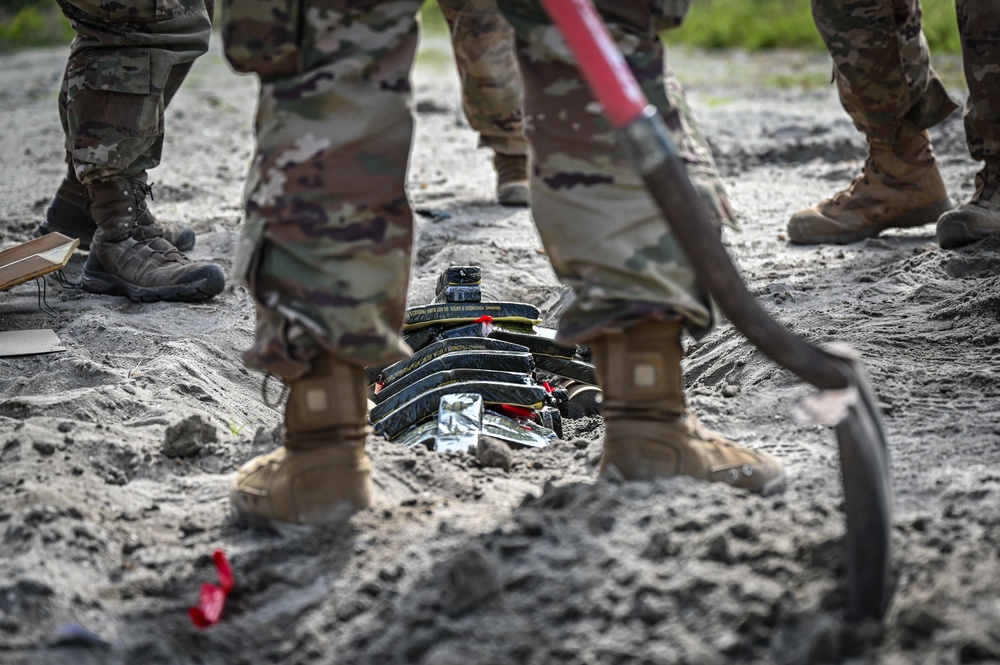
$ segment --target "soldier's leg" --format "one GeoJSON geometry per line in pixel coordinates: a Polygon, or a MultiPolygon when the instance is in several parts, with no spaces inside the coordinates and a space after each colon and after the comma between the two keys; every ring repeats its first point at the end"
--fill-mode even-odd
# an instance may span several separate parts
{"type": "Polygon", "coordinates": [[[494,0],[439,0],[438,4],[448,24],[462,90],[463,110],[470,125],[480,136],[479,145],[494,150],[494,168],[497,172],[497,198],[502,205],[528,205],[527,160],[527,145],[523,135],[522,110],[522,89],[515,55],[513,30],[501,15],[494,0]]]}
{"type": "Polygon", "coordinates": [[[962,44],[964,67],[969,90],[964,119],[968,146],[973,159],[983,162],[983,167],[976,176],[976,191],[968,202],[941,217],[937,227],[937,238],[942,248],[960,247],[982,239],[1000,230],[1000,37],[997,33],[997,27],[1000,23],[1000,0],[957,0],[958,25],[962,44]]]}
{"type": "MultiPolygon", "coordinates": [[[[572,56],[535,1],[500,0],[500,6],[516,29],[525,88],[525,110],[532,155],[532,212],[557,274],[576,291],[576,300],[560,320],[559,333],[564,340],[590,344],[604,393],[605,436],[603,469],[614,466],[627,478],[681,475],[728,483],[763,493],[779,490],[785,482],[779,461],[745,448],[700,428],[686,409],[681,378],[681,333],[684,327],[703,333],[712,323],[711,306],[680,247],[624,152],[616,145],[614,134],[580,77],[572,56]]],[[[659,108],[679,145],[689,146],[677,109],[669,104],[664,81],[663,51],[645,1],[598,2],[598,6],[650,100],[659,108]]],[[[706,207],[720,223],[730,212],[720,187],[702,180],[705,171],[689,167],[706,207]]],[[[697,163],[697,153],[681,147],[684,160],[697,163]]]]}
{"type": "MultiPolygon", "coordinates": [[[[77,176],[73,166],[72,147],[68,141],[69,129],[67,111],[68,101],[67,97],[68,87],[67,72],[64,77],[58,100],[58,106],[61,124],[67,140],[67,150],[66,154],[67,172],[46,212],[46,219],[38,227],[35,235],[43,235],[50,232],[58,232],[80,240],[80,248],[88,249],[98,226],[86,208],[86,189],[77,176]]],[[[155,224],[162,230],[164,238],[182,252],[193,249],[196,239],[194,231],[188,225],[159,222],[148,208],[145,213],[149,223],[155,224]]],[[[178,89],[190,70],[193,63],[189,60],[171,67],[163,87],[163,107],[168,107],[178,89]]],[[[213,16],[215,4],[214,0],[205,0],[205,10],[210,22],[213,16]]]]}
{"type": "Polygon", "coordinates": [[[266,3],[232,0],[224,17],[227,55],[236,68],[263,74],[256,126],[257,145],[246,187],[244,234],[233,274],[246,278],[257,307],[256,342],[244,357],[248,365],[279,376],[290,388],[282,447],[247,464],[238,472],[231,487],[231,505],[241,520],[276,525],[332,522],[370,503],[369,464],[363,450],[367,429],[364,366],[384,364],[405,357],[410,352],[401,337],[412,242],[412,216],[404,186],[413,125],[409,109],[410,69],[416,47],[418,1],[386,3],[375,0],[304,0],[292,4],[291,25],[304,25],[302,42],[240,44],[239,35],[295,35],[275,23],[266,3]]]}
{"type": "Polygon", "coordinates": [[[128,296],[136,300],[202,300],[220,293],[225,283],[221,267],[211,264],[195,265],[166,240],[145,206],[150,191],[145,172],[159,163],[163,139],[163,99],[172,68],[189,64],[207,50],[211,27],[204,0],[179,0],[165,4],[132,6],[88,0],[58,0],[62,10],[78,33],[72,44],[64,81],[65,127],[75,175],[86,187],[86,205],[97,226],[83,274],[83,288],[91,292],[128,296]]]}
{"type": "Polygon", "coordinates": [[[794,213],[787,228],[790,240],[800,243],[847,243],[873,236],[887,228],[917,226],[933,222],[953,205],[949,199],[932,150],[927,129],[941,122],[957,108],[930,65],[930,55],[921,27],[922,12],[918,0],[812,0],[814,21],[834,61],[834,74],[842,104],[869,142],[869,156],[860,175],[848,188],[810,208],[794,213]]]}

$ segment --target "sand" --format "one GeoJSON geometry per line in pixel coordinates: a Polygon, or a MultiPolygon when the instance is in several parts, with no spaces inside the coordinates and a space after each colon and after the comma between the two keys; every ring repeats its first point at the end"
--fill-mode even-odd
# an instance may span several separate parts
{"type": "MultiPolygon", "coordinates": [[[[342,527],[283,537],[241,528],[229,519],[228,478],[240,463],[273,447],[281,415],[262,399],[262,375],[243,369],[239,355],[252,341],[253,307],[243,287],[230,285],[217,299],[201,304],[143,304],[48,286],[54,317],[39,311],[33,283],[0,294],[0,330],[52,328],[67,348],[63,353],[0,359],[0,662],[7,664],[92,663],[397,663],[470,664],[952,663],[1000,662],[1000,237],[952,252],[937,248],[932,226],[894,232],[844,247],[797,247],[783,238],[787,216],[848,182],[864,161],[865,147],[828,85],[800,85],[829,75],[825,55],[675,52],[670,56],[712,143],[744,231],[726,236],[749,287],[773,316],[813,343],[846,342],[859,351],[883,412],[894,482],[894,600],[883,623],[846,621],[843,497],[836,441],[831,430],[793,419],[795,401],[816,391],[769,361],[726,323],[699,344],[686,341],[688,395],[704,424],[783,459],[790,479],[785,494],[767,499],[683,479],[628,483],[596,477],[603,426],[599,417],[566,421],[565,438],[542,450],[515,450],[510,470],[482,466],[472,454],[416,451],[373,437],[370,443],[378,495],[374,506],[342,527]],[[203,582],[216,581],[211,555],[218,548],[230,558],[237,582],[220,625],[198,631],[186,616],[203,582]]],[[[418,127],[408,187],[419,214],[410,305],[430,302],[436,277],[448,265],[481,265],[486,297],[536,304],[549,325],[565,298],[525,211],[495,206],[490,158],[465,123],[446,40],[427,40],[415,76],[418,127]]],[[[215,261],[229,271],[240,226],[243,178],[251,151],[255,81],[231,74],[216,47],[197,64],[169,111],[163,164],[153,172],[156,215],[192,225],[199,235],[192,259],[215,261]]],[[[0,247],[29,240],[63,174],[63,146],[55,102],[67,49],[57,48],[0,56],[0,247]]],[[[967,154],[959,115],[932,131],[948,186],[958,200],[969,197],[976,167],[967,154]]],[[[78,254],[65,273],[78,278],[84,256],[78,254]]]]}

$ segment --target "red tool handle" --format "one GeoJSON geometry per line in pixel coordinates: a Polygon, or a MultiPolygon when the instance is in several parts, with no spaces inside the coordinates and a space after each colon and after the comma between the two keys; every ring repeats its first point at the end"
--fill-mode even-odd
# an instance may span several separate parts
{"type": "Polygon", "coordinates": [[[563,35],[578,61],[578,65],[591,89],[604,108],[605,114],[616,128],[625,127],[638,118],[649,103],[603,21],[589,0],[542,0],[542,4],[563,35]]]}
{"type": "Polygon", "coordinates": [[[840,450],[848,531],[847,544],[848,594],[849,615],[855,619],[883,617],[893,594],[891,555],[891,479],[885,440],[874,395],[852,351],[815,348],[774,321],[747,290],[688,174],[660,114],[647,102],[626,63],[589,0],[541,0],[575,54],[582,74],[618,132],[618,141],[630,157],[701,281],[737,329],[755,346],[783,366],[824,391],[822,403],[835,406],[828,424],[835,426],[840,450]]]}

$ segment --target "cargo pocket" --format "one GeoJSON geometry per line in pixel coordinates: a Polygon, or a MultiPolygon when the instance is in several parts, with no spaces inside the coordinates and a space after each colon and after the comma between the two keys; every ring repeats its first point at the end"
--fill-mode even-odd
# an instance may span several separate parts
{"type": "Polygon", "coordinates": [[[151,59],[148,51],[141,49],[126,49],[107,55],[91,55],[86,59],[85,84],[90,93],[85,96],[88,106],[86,116],[103,125],[109,130],[116,131],[125,136],[149,136],[158,134],[161,124],[159,104],[150,103],[151,86],[151,59]]]}
{"type": "Polygon", "coordinates": [[[221,30],[226,58],[236,71],[246,73],[256,73],[264,83],[301,73],[301,49],[302,27],[301,0],[224,0],[223,5],[221,30]]]}

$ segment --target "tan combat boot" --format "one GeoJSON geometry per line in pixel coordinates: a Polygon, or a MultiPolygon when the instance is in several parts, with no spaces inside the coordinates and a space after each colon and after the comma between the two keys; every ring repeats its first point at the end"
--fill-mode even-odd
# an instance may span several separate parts
{"type": "Polygon", "coordinates": [[[340,361],[326,353],[314,359],[313,369],[303,377],[289,383],[289,394],[285,410],[282,446],[243,465],[233,478],[230,489],[231,507],[237,518],[246,523],[281,530],[291,525],[319,525],[339,522],[371,504],[371,464],[363,449],[368,431],[365,375],[362,368],[340,361]]]}
{"type": "Polygon", "coordinates": [[[497,195],[498,203],[505,206],[525,207],[529,205],[530,201],[527,167],[527,157],[523,155],[508,155],[496,153],[494,157],[494,167],[497,173],[497,195]]]}
{"type": "MultiPolygon", "coordinates": [[[[87,210],[87,196],[85,186],[77,179],[74,169],[70,166],[46,212],[46,219],[41,223],[36,231],[36,235],[58,232],[69,237],[79,239],[81,249],[88,250],[97,229],[96,222],[87,210]]],[[[143,214],[148,224],[155,224],[163,232],[163,238],[183,253],[194,248],[197,239],[192,228],[186,225],[165,223],[157,220],[148,208],[144,208],[143,214]]]]}
{"type": "Polygon", "coordinates": [[[1000,232],[1000,158],[994,158],[987,161],[984,167],[976,176],[976,191],[971,200],[957,209],[946,213],[940,217],[937,226],[937,239],[940,247],[947,249],[960,247],[983,239],[996,232],[1000,232]]]}
{"type": "Polygon", "coordinates": [[[789,221],[787,230],[789,241],[802,244],[834,243],[844,244],[875,236],[887,228],[908,228],[935,222],[941,214],[955,206],[948,195],[934,156],[927,131],[894,144],[869,142],[869,155],[860,174],[848,188],[810,208],[796,212],[789,221]]]}
{"type": "Polygon", "coordinates": [[[786,483],[782,463],[769,455],[750,450],[702,428],[687,410],[683,393],[681,371],[681,338],[682,325],[681,321],[647,321],[620,331],[603,335],[590,345],[603,393],[603,414],[606,427],[601,472],[613,466],[627,479],[634,480],[683,475],[706,481],[722,482],[764,495],[781,491],[786,483]]]}
{"type": "Polygon", "coordinates": [[[127,296],[135,301],[148,302],[165,300],[176,301],[202,301],[218,295],[225,287],[225,276],[221,267],[209,263],[195,264],[162,237],[162,232],[146,213],[145,197],[150,193],[144,174],[139,176],[116,178],[87,186],[88,208],[97,225],[81,281],[83,289],[92,293],[127,296]]]}

